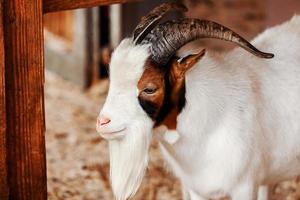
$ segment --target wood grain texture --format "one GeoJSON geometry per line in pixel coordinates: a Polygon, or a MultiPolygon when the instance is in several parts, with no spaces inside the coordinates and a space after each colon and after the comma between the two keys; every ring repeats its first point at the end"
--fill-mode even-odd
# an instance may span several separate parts
{"type": "Polygon", "coordinates": [[[45,140],[44,137],[45,128],[44,115],[44,82],[43,41],[42,0],[4,0],[5,50],[5,73],[6,95],[7,129],[7,155],[9,195],[9,200],[47,200],[46,179],[45,140]]]}
{"type": "Polygon", "coordinates": [[[137,1],[139,0],[44,0],[44,3],[43,7],[44,13],[55,12],[64,10],[68,10],[81,8],[85,8],[99,6],[112,4],[121,3],[132,2],[137,1]]]}
{"type": "Polygon", "coordinates": [[[8,195],[7,174],[6,153],[6,119],[5,98],[5,70],[4,49],[4,42],[3,21],[3,0],[0,0],[0,199],[2,200],[6,200],[8,199],[8,195]]]}

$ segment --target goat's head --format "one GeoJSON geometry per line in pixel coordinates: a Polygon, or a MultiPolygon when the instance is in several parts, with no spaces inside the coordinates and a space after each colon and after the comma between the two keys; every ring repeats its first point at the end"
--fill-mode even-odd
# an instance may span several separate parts
{"type": "Polygon", "coordinates": [[[185,5],[174,3],[166,3],[156,8],[143,18],[135,30],[132,38],[124,39],[121,43],[115,50],[112,56],[110,64],[110,86],[108,96],[98,119],[97,126],[98,132],[105,138],[109,140],[110,150],[110,162],[112,187],[117,199],[124,200],[135,193],[142,179],[147,163],[148,157],[148,151],[153,127],[160,124],[165,124],[170,128],[176,128],[176,116],[184,106],[185,83],[184,82],[185,73],[200,59],[204,56],[205,51],[179,58],[175,57],[175,52],[183,45],[195,39],[207,37],[221,39],[233,42],[255,55],[264,58],[272,58],[272,54],[261,52],[240,36],[231,30],[219,24],[210,21],[195,19],[181,19],[158,24],[163,15],[172,10],[186,10],[185,5]]]}

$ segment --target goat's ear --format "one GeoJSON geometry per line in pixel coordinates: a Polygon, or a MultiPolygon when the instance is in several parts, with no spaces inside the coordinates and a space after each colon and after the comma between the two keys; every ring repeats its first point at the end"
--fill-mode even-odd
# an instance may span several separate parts
{"type": "Polygon", "coordinates": [[[171,73],[174,79],[184,78],[185,73],[195,65],[205,54],[205,49],[204,49],[200,51],[201,52],[190,54],[188,55],[178,59],[179,58],[175,58],[172,60],[171,69],[171,73]]]}
{"type": "Polygon", "coordinates": [[[183,72],[184,70],[184,73],[193,67],[205,54],[205,49],[204,49],[199,52],[190,54],[183,57],[177,60],[178,64],[178,65],[183,72]]]}

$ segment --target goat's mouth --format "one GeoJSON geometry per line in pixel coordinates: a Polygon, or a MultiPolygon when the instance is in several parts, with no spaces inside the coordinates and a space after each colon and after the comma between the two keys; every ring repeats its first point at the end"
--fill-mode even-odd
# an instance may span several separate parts
{"type": "Polygon", "coordinates": [[[125,135],[125,133],[126,127],[123,128],[119,130],[107,132],[101,132],[100,134],[104,139],[109,140],[114,140],[123,138],[125,135]]]}

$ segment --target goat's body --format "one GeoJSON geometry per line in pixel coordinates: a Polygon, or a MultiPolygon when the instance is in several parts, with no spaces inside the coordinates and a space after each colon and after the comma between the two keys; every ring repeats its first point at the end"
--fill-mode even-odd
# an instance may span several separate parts
{"type": "Polygon", "coordinates": [[[291,21],[276,27],[269,29],[255,39],[252,43],[260,49],[275,53],[275,58],[268,60],[255,57],[240,49],[236,49],[226,55],[224,59],[216,60],[206,55],[186,76],[186,103],[185,107],[177,119],[177,130],[181,138],[172,146],[162,142],[161,148],[164,156],[176,175],[182,182],[183,186],[188,190],[192,199],[209,198],[217,198],[228,195],[234,200],[238,199],[251,200],[256,198],[258,186],[285,180],[300,174],[300,26],[300,17],[294,17],[291,21]]]}

